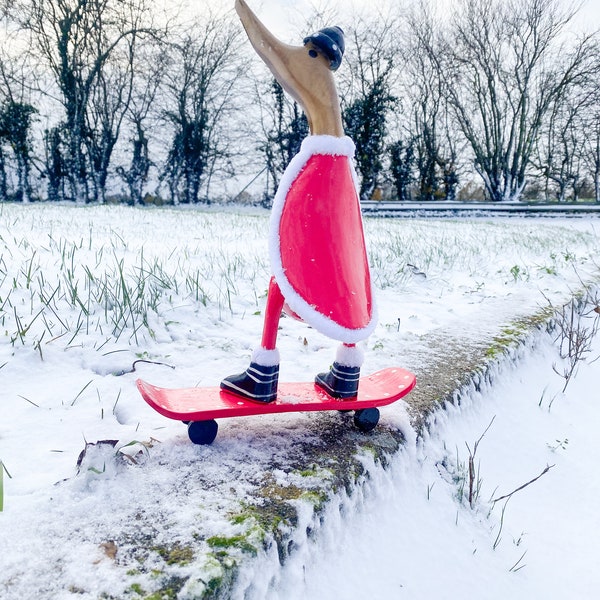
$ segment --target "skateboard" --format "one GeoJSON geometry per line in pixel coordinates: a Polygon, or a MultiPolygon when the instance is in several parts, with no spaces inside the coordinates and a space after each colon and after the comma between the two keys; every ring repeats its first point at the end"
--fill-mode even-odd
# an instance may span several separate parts
{"type": "Polygon", "coordinates": [[[196,444],[211,444],[216,437],[218,430],[217,418],[296,412],[335,410],[343,412],[354,411],[354,423],[361,431],[368,432],[378,424],[380,414],[377,407],[388,405],[407,395],[416,385],[415,375],[402,368],[395,367],[381,370],[360,379],[357,397],[349,399],[334,399],[312,382],[291,383],[279,382],[277,399],[270,403],[262,403],[248,400],[216,387],[203,387],[171,389],[157,387],[139,379],[136,384],[144,400],[154,409],[165,417],[187,423],[189,439],[196,444]]]}

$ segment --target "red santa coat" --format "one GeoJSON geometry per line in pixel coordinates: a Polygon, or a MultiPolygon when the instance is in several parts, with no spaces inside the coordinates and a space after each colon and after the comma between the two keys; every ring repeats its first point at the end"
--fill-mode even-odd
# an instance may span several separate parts
{"type": "Polygon", "coordinates": [[[325,335],[346,343],[355,343],[368,337],[376,325],[376,313],[364,237],[355,170],[352,162],[355,146],[350,138],[320,135],[307,137],[303,142],[300,151],[292,160],[283,175],[274,200],[270,229],[269,248],[273,273],[289,308],[303,320],[325,335]]]}

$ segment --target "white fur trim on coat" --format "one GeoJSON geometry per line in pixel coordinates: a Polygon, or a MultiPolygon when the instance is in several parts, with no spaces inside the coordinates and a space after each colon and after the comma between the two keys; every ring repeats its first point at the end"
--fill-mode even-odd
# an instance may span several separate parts
{"type": "Polygon", "coordinates": [[[304,321],[326,336],[351,345],[367,338],[377,325],[377,312],[373,286],[371,290],[372,315],[370,322],[364,328],[352,329],[343,326],[321,313],[308,303],[297,293],[288,280],[282,265],[280,250],[279,227],[287,195],[294,181],[310,157],[316,154],[320,154],[349,157],[352,176],[358,196],[358,178],[352,161],[355,150],[354,142],[348,136],[340,137],[325,135],[311,135],[303,140],[300,150],[292,159],[283,174],[275,196],[271,216],[269,242],[269,251],[273,274],[289,307],[304,321]]]}

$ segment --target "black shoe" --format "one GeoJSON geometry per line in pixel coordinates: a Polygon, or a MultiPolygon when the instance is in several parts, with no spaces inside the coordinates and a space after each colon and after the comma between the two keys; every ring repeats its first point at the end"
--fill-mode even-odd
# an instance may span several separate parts
{"type": "Polygon", "coordinates": [[[359,380],[360,376],[360,367],[350,367],[334,362],[329,372],[318,374],[315,378],[315,383],[325,391],[329,395],[334,398],[346,399],[356,397],[358,393],[359,380]]]}
{"type": "Polygon", "coordinates": [[[243,374],[229,376],[224,378],[220,385],[221,389],[250,400],[259,402],[268,403],[274,401],[277,396],[277,389],[279,369],[279,365],[269,366],[265,366],[252,362],[243,374]]]}

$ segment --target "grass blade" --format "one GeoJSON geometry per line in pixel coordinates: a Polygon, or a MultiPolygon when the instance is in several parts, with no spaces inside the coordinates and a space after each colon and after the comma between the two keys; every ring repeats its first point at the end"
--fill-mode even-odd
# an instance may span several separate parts
{"type": "Polygon", "coordinates": [[[89,386],[93,381],[94,380],[90,380],[80,391],[74,399],[71,404],[71,406],[75,406],[74,405],[78,399],[89,386]]]}
{"type": "Polygon", "coordinates": [[[12,478],[10,474],[3,463],[0,459],[0,512],[4,511],[3,510],[4,504],[4,490],[3,477],[5,471],[9,478],[12,478]]]}

